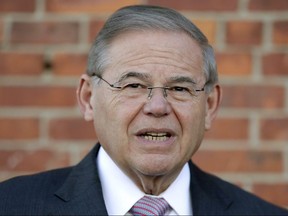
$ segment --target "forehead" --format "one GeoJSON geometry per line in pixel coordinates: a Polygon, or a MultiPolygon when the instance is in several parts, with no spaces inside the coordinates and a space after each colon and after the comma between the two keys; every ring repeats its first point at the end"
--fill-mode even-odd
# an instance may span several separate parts
{"type": "Polygon", "coordinates": [[[108,51],[108,55],[110,60],[107,70],[111,73],[121,74],[130,70],[140,72],[151,73],[157,75],[162,74],[180,73],[188,75],[201,75],[203,62],[202,59],[202,51],[199,45],[185,33],[156,31],[143,31],[139,32],[128,32],[122,34],[113,40],[108,51]]]}

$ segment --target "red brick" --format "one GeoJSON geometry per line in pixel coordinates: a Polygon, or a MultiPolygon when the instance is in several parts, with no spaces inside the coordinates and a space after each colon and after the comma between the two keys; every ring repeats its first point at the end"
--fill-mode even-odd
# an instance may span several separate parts
{"type": "Polygon", "coordinates": [[[91,139],[96,140],[96,137],[94,129],[92,122],[87,122],[83,120],[85,119],[78,119],[72,118],[74,119],[54,119],[50,121],[49,129],[50,137],[54,139],[60,140],[64,139],[65,140],[74,140],[87,139],[91,139]]]}
{"type": "Polygon", "coordinates": [[[288,44],[288,21],[277,21],[279,22],[275,22],[273,26],[273,42],[276,44],[280,44],[278,45],[284,44],[288,44]]]}
{"type": "Polygon", "coordinates": [[[52,44],[67,43],[77,43],[79,40],[79,24],[75,22],[50,22],[16,22],[12,25],[11,38],[11,42],[17,44],[21,43],[40,44],[49,44],[54,45],[52,44]]]}
{"type": "Polygon", "coordinates": [[[260,131],[261,135],[261,139],[266,140],[279,140],[288,141],[288,129],[287,131],[288,125],[288,117],[282,117],[284,118],[266,119],[262,119],[261,122],[261,126],[260,131]]]}
{"type": "Polygon", "coordinates": [[[288,54],[280,53],[275,53],[271,54],[268,54],[262,57],[262,64],[263,72],[265,75],[284,76],[288,76],[288,54]]]}
{"type": "Polygon", "coordinates": [[[248,131],[249,123],[248,119],[226,118],[217,118],[213,124],[211,130],[206,133],[205,136],[207,139],[211,139],[216,140],[214,139],[229,140],[239,140],[248,139],[248,131]]]}
{"type": "Polygon", "coordinates": [[[5,171],[22,171],[37,172],[46,170],[54,168],[63,167],[69,165],[69,155],[66,153],[62,153],[50,150],[44,149],[39,150],[12,150],[10,151],[0,150],[0,170],[5,171]]]}
{"type": "Polygon", "coordinates": [[[238,0],[228,0],[230,1],[224,0],[200,0],[202,1],[196,0],[177,0],[179,1],[171,0],[148,0],[147,3],[149,4],[163,6],[173,8],[177,10],[182,10],[203,11],[235,11],[237,10],[238,0]]]}
{"type": "Polygon", "coordinates": [[[0,118],[0,139],[16,140],[21,139],[21,140],[26,139],[37,139],[39,136],[39,120],[35,118],[0,118]]]}
{"type": "Polygon", "coordinates": [[[43,69],[43,65],[44,59],[42,54],[28,53],[0,53],[0,75],[25,75],[23,76],[30,75],[40,75],[43,69]]]}
{"type": "Polygon", "coordinates": [[[20,0],[0,0],[0,12],[33,12],[35,9],[35,0],[24,0],[26,1],[20,0]]]}
{"type": "Polygon", "coordinates": [[[210,43],[215,43],[216,33],[216,22],[211,20],[192,20],[192,21],[205,35],[210,43]]]}
{"type": "Polygon", "coordinates": [[[227,23],[227,28],[226,39],[228,44],[239,45],[257,45],[261,44],[262,40],[262,23],[260,22],[246,21],[231,21],[227,23]]]}
{"type": "Polygon", "coordinates": [[[266,109],[283,108],[285,101],[285,91],[284,87],[276,86],[271,86],[257,85],[253,86],[247,85],[240,86],[223,86],[223,95],[222,106],[232,108],[261,108],[266,109]]]}
{"type": "Polygon", "coordinates": [[[273,173],[278,173],[283,171],[283,156],[281,152],[275,151],[263,151],[233,150],[221,151],[203,150],[199,150],[193,157],[193,161],[195,161],[199,166],[205,170],[212,172],[245,172],[252,173],[256,172],[273,173]]]}
{"type": "Polygon", "coordinates": [[[288,184],[286,183],[274,183],[270,184],[266,183],[257,183],[253,185],[253,192],[257,195],[268,201],[280,206],[288,206],[288,184]]]}
{"type": "Polygon", "coordinates": [[[138,4],[140,2],[136,0],[120,0],[122,1],[114,0],[107,1],[97,0],[80,0],[82,1],[76,0],[49,0],[47,1],[46,2],[46,7],[48,12],[66,12],[79,13],[84,12],[99,13],[103,12],[104,13],[111,13],[120,8],[121,7],[134,4],[138,4]]]}
{"type": "Polygon", "coordinates": [[[279,11],[284,10],[288,10],[288,0],[250,0],[249,5],[249,9],[255,11],[272,11],[274,10],[279,11]]]}
{"type": "Polygon", "coordinates": [[[54,71],[53,71],[55,75],[75,76],[79,76],[80,74],[85,73],[86,69],[87,58],[87,54],[74,54],[62,53],[58,53],[60,54],[56,54],[53,59],[53,67],[54,71]]]}
{"type": "Polygon", "coordinates": [[[104,21],[94,20],[90,23],[89,41],[92,42],[95,40],[96,36],[99,32],[102,27],[103,27],[104,23],[104,21]]]}
{"type": "Polygon", "coordinates": [[[252,58],[250,54],[246,53],[217,53],[216,56],[217,65],[219,74],[221,75],[234,76],[246,76],[251,74],[252,70],[252,58]]]}
{"type": "Polygon", "coordinates": [[[0,87],[0,106],[28,106],[52,107],[62,107],[75,106],[76,102],[76,88],[71,87],[49,86],[35,86],[33,87],[0,87]]]}

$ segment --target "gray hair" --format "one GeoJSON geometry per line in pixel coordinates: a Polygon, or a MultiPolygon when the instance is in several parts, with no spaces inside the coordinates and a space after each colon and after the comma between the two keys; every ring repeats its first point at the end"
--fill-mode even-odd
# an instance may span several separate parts
{"type": "Polygon", "coordinates": [[[191,21],[176,11],[171,9],[156,6],[140,5],[136,5],[134,6],[129,6],[122,8],[117,11],[107,20],[102,29],[101,29],[94,42],[89,53],[88,60],[88,66],[87,74],[91,76],[94,74],[101,76],[108,64],[109,60],[108,52],[109,46],[113,40],[122,33],[130,31],[156,30],[179,32],[184,32],[198,43],[202,50],[203,60],[203,71],[206,78],[206,91],[210,91],[214,84],[218,82],[217,67],[213,48],[210,46],[206,37],[191,21]]]}

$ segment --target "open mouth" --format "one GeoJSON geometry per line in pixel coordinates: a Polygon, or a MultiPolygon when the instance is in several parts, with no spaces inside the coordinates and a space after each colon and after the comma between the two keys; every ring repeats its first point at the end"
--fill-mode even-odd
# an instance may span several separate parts
{"type": "Polygon", "coordinates": [[[155,133],[157,132],[147,132],[140,135],[140,136],[146,140],[151,141],[164,141],[168,140],[171,136],[171,134],[167,132],[155,133]]]}

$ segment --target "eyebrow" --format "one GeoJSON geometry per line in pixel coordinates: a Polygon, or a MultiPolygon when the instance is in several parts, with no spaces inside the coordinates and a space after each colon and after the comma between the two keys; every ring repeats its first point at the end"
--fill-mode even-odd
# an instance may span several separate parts
{"type": "Polygon", "coordinates": [[[132,72],[128,72],[122,75],[118,81],[119,82],[121,82],[128,78],[132,77],[141,79],[142,80],[146,80],[151,79],[151,76],[147,74],[143,73],[142,73],[131,71],[132,72]]]}
{"type": "Polygon", "coordinates": [[[197,84],[197,83],[193,78],[185,76],[177,76],[169,78],[169,82],[172,83],[183,83],[187,82],[185,83],[197,84]]]}

